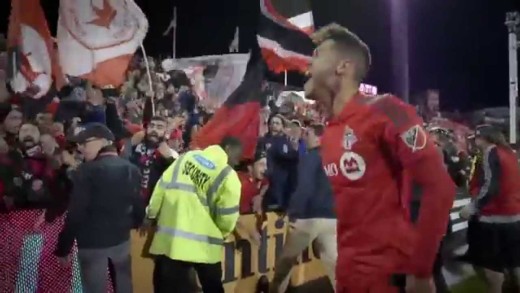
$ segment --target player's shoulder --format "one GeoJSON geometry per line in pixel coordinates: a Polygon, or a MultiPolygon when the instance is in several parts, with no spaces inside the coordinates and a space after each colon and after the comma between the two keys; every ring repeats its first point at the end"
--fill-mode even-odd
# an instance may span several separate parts
{"type": "Polygon", "coordinates": [[[407,103],[402,100],[396,96],[391,94],[383,94],[379,95],[371,95],[367,96],[364,100],[367,105],[375,109],[380,110],[385,110],[392,109],[390,110],[399,109],[402,111],[409,111],[410,109],[414,109],[414,107],[407,103]]]}
{"type": "Polygon", "coordinates": [[[398,98],[397,96],[390,94],[382,94],[384,95],[367,96],[365,103],[378,114],[388,119],[388,121],[398,127],[410,124],[410,122],[418,123],[422,121],[421,120],[418,115],[416,109],[411,105],[398,98]]]}

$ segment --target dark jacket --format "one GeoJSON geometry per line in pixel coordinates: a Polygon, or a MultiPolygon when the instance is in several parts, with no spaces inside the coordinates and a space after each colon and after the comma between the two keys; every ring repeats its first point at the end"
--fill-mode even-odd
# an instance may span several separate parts
{"type": "Polygon", "coordinates": [[[80,165],[72,177],[73,187],[69,203],[68,212],[63,229],[60,233],[55,253],[58,257],[70,254],[75,238],[79,248],[108,248],[128,241],[130,237],[130,230],[142,223],[145,215],[145,205],[140,193],[141,176],[138,168],[126,160],[119,157],[114,153],[101,153],[97,159],[80,165]]]}
{"type": "Polygon", "coordinates": [[[333,204],[334,200],[331,186],[323,168],[320,154],[318,147],[307,151],[305,155],[301,157],[298,166],[298,181],[296,189],[292,195],[288,209],[288,214],[290,218],[298,219],[321,218],[336,218],[333,204]]]}
{"type": "Polygon", "coordinates": [[[297,167],[299,154],[298,151],[293,148],[289,140],[286,135],[274,136],[267,134],[263,140],[263,144],[267,152],[268,177],[270,184],[266,195],[268,203],[280,206],[280,207],[285,208],[289,202],[289,196],[294,190],[295,184],[295,180],[291,180],[291,175],[296,175],[294,171],[297,167]]]}

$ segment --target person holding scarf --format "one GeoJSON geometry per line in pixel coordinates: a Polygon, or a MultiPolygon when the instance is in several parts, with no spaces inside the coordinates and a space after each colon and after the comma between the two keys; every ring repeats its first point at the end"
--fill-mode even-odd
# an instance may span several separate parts
{"type": "Polygon", "coordinates": [[[166,169],[179,155],[169,147],[166,140],[167,132],[167,120],[159,116],[154,116],[147,125],[145,131],[136,133],[131,139],[127,141],[123,148],[122,157],[129,159],[131,163],[139,167],[142,174],[141,189],[141,193],[146,202],[148,202],[154,187],[162,174],[166,169]]]}
{"type": "Polygon", "coordinates": [[[1,176],[4,187],[3,203],[2,207],[6,210],[47,207],[52,200],[52,196],[60,192],[55,189],[57,180],[51,158],[44,153],[40,144],[40,132],[36,125],[29,123],[25,123],[20,128],[18,139],[18,148],[3,154],[1,160],[2,169],[1,176]]]}
{"type": "Polygon", "coordinates": [[[6,149],[0,150],[0,232],[0,272],[5,272],[0,285],[0,292],[15,292],[18,285],[24,288],[34,287],[37,292],[49,292],[49,280],[60,280],[51,287],[57,292],[64,292],[70,288],[70,281],[59,276],[64,274],[55,270],[59,265],[57,260],[44,256],[52,254],[53,247],[52,243],[57,239],[54,230],[61,225],[62,220],[61,216],[65,210],[67,191],[66,176],[60,176],[61,170],[55,160],[55,141],[47,137],[42,141],[38,127],[31,123],[23,123],[20,128],[16,145],[13,150],[6,149]],[[20,279],[20,274],[33,269],[37,270],[38,274],[20,279]]]}

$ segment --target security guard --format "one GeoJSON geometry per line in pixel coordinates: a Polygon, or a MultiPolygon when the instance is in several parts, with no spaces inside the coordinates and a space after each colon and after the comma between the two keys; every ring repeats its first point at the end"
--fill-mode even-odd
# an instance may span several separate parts
{"type": "Polygon", "coordinates": [[[203,150],[196,150],[188,152],[175,161],[163,174],[152,195],[147,211],[147,219],[157,221],[157,229],[150,248],[150,253],[157,256],[155,261],[154,282],[154,293],[191,292],[193,287],[190,276],[190,271],[193,267],[197,273],[204,293],[223,293],[221,260],[224,240],[234,229],[239,215],[239,206],[241,186],[237,173],[231,168],[239,162],[242,152],[242,145],[237,138],[227,137],[218,145],[210,146],[203,150]]]}

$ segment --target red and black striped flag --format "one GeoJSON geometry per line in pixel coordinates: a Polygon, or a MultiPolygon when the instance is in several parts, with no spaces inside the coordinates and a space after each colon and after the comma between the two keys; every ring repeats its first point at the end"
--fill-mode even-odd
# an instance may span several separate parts
{"type": "Polygon", "coordinates": [[[270,70],[277,73],[294,70],[302,72],[306,72],[314,49],[314,45],[308,35],[314,31],[314,22],[309,0],[260,0],[260,17],[257,38],[262,54],[270,70]]]}
{"type": "Polygon", "coordinates": [[[254,157],[260,129],[260,110],[266,101],[266,96],[263,92],[263,88],[265,71],[265,64],[261,58],[257,58],[256,63],[250,64],[242,82],[234,92],[230,95],[222,106],[217,111],[207,124],[203,126],[201,130],[197,132],[191,143],[192,148],[204,148],[208,146],[220,143],[225,136],[232,136],[240,139],[244,147],[243,158],[250,159],[254,157]]]}

